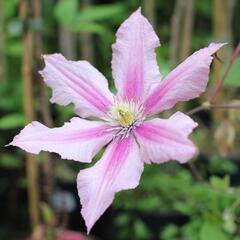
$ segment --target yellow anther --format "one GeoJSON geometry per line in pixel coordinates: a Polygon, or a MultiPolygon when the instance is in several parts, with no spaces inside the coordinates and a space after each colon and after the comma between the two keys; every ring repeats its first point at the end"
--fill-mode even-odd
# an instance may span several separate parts
{"type": "Polygon", "coordinates": [[[119,107],[117,110],[119,121],[120,125],[124,127],[128,127],[129,126],[133,123],[134,119],[134,115],[132,111],[130,109],[126,109],[119,107]]]}
{"type": "Polygon", "coordinates": [[[122,127],[127,127],[131,125],[134,122],[135,118],[135,114],[133,105],[132,105],[128,102],[120,102],[115,105],[111,111],[110,114],[115,121],[119,123],[122,127]]]}
{"type": "Polygon", "coordinates": [[[111,126],[116,127],[117,127],[118,132],[119,130],[122,135],[125,132],[127,135],[134,127],[139,126],[139,124],[144,120],[143,113],[143,108],[132,101],[116,101],[114,105],[108,112],[108,117],[104,120],[108,121],[111,126]]]}

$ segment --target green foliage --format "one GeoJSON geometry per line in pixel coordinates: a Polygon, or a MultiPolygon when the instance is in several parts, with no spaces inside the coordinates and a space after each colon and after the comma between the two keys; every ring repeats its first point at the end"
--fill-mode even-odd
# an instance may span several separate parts
{"type": "Polygon", "coordinates": [[[219,240],[227,240],[229,239],[225,233],[223,232],[221,224],[212,222],[206,220],[205,223],[204,221],[200,230],[200,240],[218,239],[219,240]]]}
{"type": "Polygon", "coordinates": [[[177,239],[177,237],[179,230],[177,226],[172,224],[170,224],[166,226],[163,230],[160,236],[160,239],[163,240],[173,240],[177,239]]]}
{"type": "Polygon", "coordinates": [[[15,11],[17,7],[18,3],[19,5],[19,0],[8,0],[3,2],[5,3],[3,4],[4,8],[4,18],[7,19],[11,17],[14,17],[15,11]]]}
{"type": "Polygon", "coordinates": [[[135,239],[143,240],[146,239],[150,239],[151,237],[151,233],[146,226],[141,220],[137,219],[138,220],[134,221],[133,226],[135,237],[135,239]]]}
{"type": "MultiPolygon", "coordinates": [[[[227,86],[236,87],[240,87],[240,57],[238,57],[234,62],[225,81],[225,85],[227,86]]],[[[227,63],[226,66],[223,68],[222,73],[223,75],[227,67],[227,63]]]]}
{"type": "Polygon", "coordinates": [[[88,7],[81,11],[77,17],[77,23],[81,23],[93,21],[101,21],[110,19],[115,18],[116,15],[123,14],[125,11],[124,5],[119,3],[115,3],[117,4],[110,4],[104,5],[102,4],[98,6],[94,6],[88,7]]]}
{"type": "Polygon", "coordinates": [[[196,11],[203,15],[208,17],[211,16],[212,8],[213,7],[211,3],[210,5],[208,0],[200,0],[202,1],[197,1],[195,2],[196,6],[195,9],[196,7],[196,11]]]}
{"type": "Polygon", "coordinates": [[[213,187],[219,190],[221,190],[226,191],[230,186],[230,181],[229,176],[225,176],[224,178],[216,177],[217,176],[213,176],[210,178],[210,182],[213,187]]]}
{"type": "Polygon", "coordinates": [[[0,118],[0,129],[9,129],[23,127],[25,122],[23,114],[18,114],[12,113],[14,114],[9,114],[4,116],[0,118]]]}
{"type": "Polygon", "coordinates": [[[55,8],[54,14],[55,12],[55,17],[56,17],[58,21],[64,25],[69,26],[72,24],[76,14],[78,6],[78,1],[76,0],[70,0],[66,1],[59,1],[55,8]]]}
{"type": "MultiPolygon", "coordinates": [[[[158,168],[151,165],[147,165],[139,187],[133,191],[125,191],[117,195],[114,206],[119,209],[140,211],[143,214],[157,213],[160,215],[175,212],[189,217],[189,222],[181,227],[170,224],[165,226],[160,236],[160,240],[198,240],[219,239],[226,240],[236,232],[236,219],[240,216],[239,207],[239,199],[240,188],[233,189],[230,185],[230,179],[227,174],[225,177],[211,176],[208,182],[200,182],[196,181],[189,171],[173,163],[167,163],[158,168]]],[[[121,223],[121,229],[127,226],[130,222],[125,219],[132,219],[131,214],[128,216],[125,212],[124,219],[121,223]]],[[[230,168],[221,168],[217,166],[216,170],[222,169],[222,175],[225,169],[227,173],[230,168]]],[[[233,169],[231,165],[230,172],[233,169]]],[[[214,171],[213,165],[211,170],[214,171]]]]}
{"type": "Polygon", "coordinates": [[[5,154],[1,154],[0,159],[0,167],[8,169],[15,169],[19,168],[23,166],[23,162],[22,159],[11,154],[3,153],[5,154]]]}
{"type": "Polygon", "coordinates": [[[223,227],[226,232],[230,234],[234,234],[237,229],[237,226],[235,220],[235,216],[233,212],[232,208],[229,208],[225,210],[223,214],[223,218],[224,224],[223,222],[223,227]]]}
{"type": "Polygon", "coordinates": [[[208,171],[212,174],[220,174],[224,172],[225,173],[229,174],[233,174],[237,172],[237,166],[234,162],[227,159],[223,159],[216,156],[213,156],[210,160],[208,164],[208,171]]]}
{"type": "Polygon", "coordinates": [[[152,239],[152,234],[151,232],[146,225],[142,220],[133,216],[128,215],[128,214],[121,213],[116,217],[115,222],[116,224],[120,230],[117,239],[122,240],[128,239],[130,235],[132,240],[139,240],[152,239]]]}
{"type": "Polygon", "coordinates": [[[40,207],[41,209],[43,219],[44,223],[49,225],[53,223],[55,219],[55,216],[53,211],[47,203],[43,202],[42,202],[40,207]]]}
{"type": "Polygon", "coordinates": [[[78,2],[75,0],[71,0],[67,1],[61,1],[56,5],[54,13],[57,20],[63,25],[75,32],[90,32],[100,34],[104,34],[108,33],[107,27],[104,27],[102,23],[100,25],[99,21],[110,20],[114,18],[119,15],[122,15],[124,12],[124,5],[119,3],[117,4],[113,4],[103,5],[103,4],[96,6],[90,6],[78,12],[78,2]]]}

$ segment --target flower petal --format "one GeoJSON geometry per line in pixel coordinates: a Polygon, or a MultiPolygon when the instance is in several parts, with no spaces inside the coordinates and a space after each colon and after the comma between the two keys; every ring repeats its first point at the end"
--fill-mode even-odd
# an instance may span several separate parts
{"type": "Polygon", "coordinates": [[[53,152],[60,154],[62,158],[74,160],[84,162],[91,162],[92,157],[106,144],[112,139],[112,133],[107,132],[108,126],[103,123],[95,121],[90,121],[82,119],[76,117],[71,119],[71,121],[66,123],[61,127],[51,129],[38,122],[35,121],[27,125],[13,140],[9,145],[11,145],[19,147],[30,153],[38,154],[42,150],[46,151],[53,152]]]}
{"type": "Polygon", "coordinates": [[[95,116],[99,117],[104,116],[113,102],[113,97],[108,89],[108,85],[107,81],[103,75],[96,69],[90,64],[86,61],[73,61],[67,60],[60,54],[54,54],[50,55],[43,55],[45,62],[46,66],[41,73],[47,85],[53,89],[53,93],[52,97],[50,101],[53,103],[57,103],[64,106],[68,105],[70,103],[74,103],[76,113],[82,117],[95,116]]]}
{"type": "Polygon", "coordinates": [[[112,202],[114,198],[114,194],[119,191],[125,189],[130,189],[134,188],[138,185],[143,168],[143,163],[140,159],[139,153],[139,149],[135,141],[132,137],[131,137],[120,140],[115,139],[107,148],[102,158],[91,168],[80,171],[77,178],[78,191],[83,210],[81,212],[87,227],[88,233],[94,224],[109,206],[112,202]]]}
{"type": "Polygon", "coordinates": [[[197,97],[205,90],[208,80],[209,68],[213,58],[212,55],[221,48],[225,44],[217,43],[211,43],[208,47],[201,49],[193,54],[171,72],[169,74],[151,93],[148,97],[145,104],[145,109],[147,116],[150,116],[172,107],[179,101],[186,101],[197,97]]]}
{"type": "Polygon", "coordinates": [[[155,48],[160,46],[159,40],[152,27],[146,18],[141,15],[141,11],[140,8],[135,12],[121,25],[116,34],[117,38],[116,43],[112,47],[113,53],[112,64],[113,76],[118,92],[118,94],[121,98],[130,100],[133,99],[140,101],[144,98],[144,94],[149,90],[151,84],[157,83],[161,80],[161,76],[159,70],[156,60],[155,48]]]}
{"type": "Polygon", "coordinates": [[[141,159],[147,163],[153,162],[154,163],[162,163],[171,160],[176,160],[182,163],[187,161],[194,156],[196,152],[196,148],[192,142],[188,138],[188,136],[197,125],[191,118],[181,112],[177,112],[168,119],[156,119],[145,122],[139,127],[135,129],[135,134],[140,146],[141,159]]]}

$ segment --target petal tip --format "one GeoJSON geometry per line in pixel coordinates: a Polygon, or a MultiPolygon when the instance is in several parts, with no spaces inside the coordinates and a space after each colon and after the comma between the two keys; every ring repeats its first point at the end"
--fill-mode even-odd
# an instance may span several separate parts
{"type": "Polygon", "coordinates": [[[11,142],[8,144],[4,145],[4,147],[8,147],[12,145],[12,142],[11,142]]]}
{"type": "Polygon", "coordinates": [[[228,44],[229,43],[221,43],[213,42],[209,44],[208,48],[212,49],[213,54],[214,53],[224,46],[228,44]]]}
{"type": "Polygon", "coordinates": [[[139,17],[143,17],[142,12],[141,6],[137,8],[130,16],[130,18],[133,17],[137,17],[135,18],[139,17]]]}
{"type": "Polygon", "coordinates": [[[93,224],[89,225],[91,224],[86,224],[85,222],[87,230],[87,235],[89,235],[91,230],[93,226],[93,224]]]}
{"type": "Polygon", "coordinates": [[[142,14],[141,13],[141,6],[139,6],[135,12],[142,14]]]}

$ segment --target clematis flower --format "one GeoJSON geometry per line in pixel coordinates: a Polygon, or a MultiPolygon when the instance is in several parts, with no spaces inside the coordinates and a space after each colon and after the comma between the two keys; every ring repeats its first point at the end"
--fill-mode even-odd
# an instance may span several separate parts
{"type": "Polygon", "coordinates": [[[65,106],[71,103],[75,104],[75,113],[80,117],[75,117],[61,127],[51,129],[35,121],[26,126],[13,140],[10,144],[21,148],[31,153],[37,154],[43,150],[58,153],[63,158],[89,163],[92,159],[104,146],[108,145],[101,159],[92,167],[80,171],[77,178],[77,186],[82,208],[81,212],[86,224],[88,232],[113,201],[116,192],[137,187],[144,168],[144,163],[162,163],[173,159],[183,164],[193,157],[196,151],[196,147],[188,136],[198,124],[182,112],[177,112],[167,119],[151,118],[156,114],[173,107],[177,102],[186,101],[197,97],[205,90],[208,80],[209,68],[213,58],[213,54],[225,44],[214,43],[194,53],[178,66],[163,80],[156,61],[155,48],[160,47],[160,42],[151,25],[138,9],[122,24],[116,34],[117,38],[116,42],[113,46],[112,66],[113,76],[117,90],[116,97],[109,91],[107,79],[97,70],[86,61],[73,61],[67,60],[60,54],[44,55],[45,67],[41,73],[45,82],[53,91],[51,102],[65,106]],[[88,116],[94,116],[97,121],[85,120],[88,116]]]}

